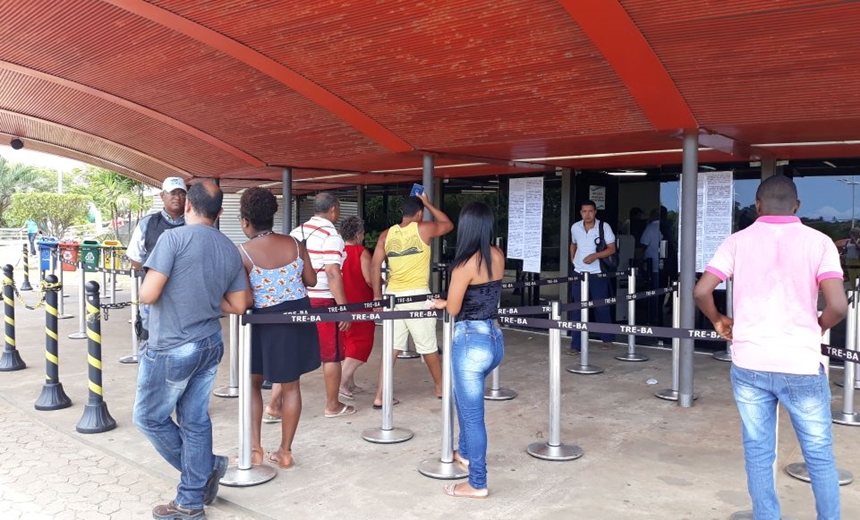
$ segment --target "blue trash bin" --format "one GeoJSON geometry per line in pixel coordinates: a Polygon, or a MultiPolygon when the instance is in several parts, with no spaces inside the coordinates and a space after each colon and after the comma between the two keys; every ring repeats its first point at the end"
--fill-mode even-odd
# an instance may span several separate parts
{"type": "Polygon", "coordinates": [[[53,253],[58,247],[59,241],[53,237],[41,237],[36,243],[39,251],[40,265],[40,270],[46,271],[51,269],[51,258],[53,253]]]}

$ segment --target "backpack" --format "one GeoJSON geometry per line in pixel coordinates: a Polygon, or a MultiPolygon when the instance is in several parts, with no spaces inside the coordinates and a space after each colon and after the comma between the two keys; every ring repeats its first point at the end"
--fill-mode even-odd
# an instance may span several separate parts
{"type": "MultiPolygon", "coordinates": [[[[611,255],[607,257],[599,259],[602,273],[613,273],[617,271],[620,262],[618,249],[617,245],[615,252],[611,255]]],[[[604,230],[605,222],[601,222],[599,230],[599,237],[596,247],[597,252],[604,251],[607,247],[604,235],[604,230]]]]}

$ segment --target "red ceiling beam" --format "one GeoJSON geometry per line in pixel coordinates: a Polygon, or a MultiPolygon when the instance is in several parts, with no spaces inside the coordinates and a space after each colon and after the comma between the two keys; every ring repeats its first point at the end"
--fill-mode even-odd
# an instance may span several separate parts
{"type": "Polygon", "coordinates": [[[657,131],[698,128],[697,122],[685,100],[649,43],[618,0],[558,0],[563,6],[615,71],[657,131]]]}
{"type": "MultiPolygon", "coordinates": [[[[55,127],[63,132],[77,134],[113,147],[119,148],[139,156],[147,160],[158,164],[174,171],[187,179],[195,176],[185,170],[146,153],[100,136],[90,133],[65,125],[48,120],[5,109],[0,109],[0,114],[5,114],[42,124],[48,125],[55,127]]],[[[17,135],[21,138],[28,139],[31,137],[24,135],[17,135]]],[[[111,162],[107,159],[101,159],[107,162],[111,162]]],[[[85,152],[80,152],[89,155],[91,155],[85,152]]]]}
{"type": "Polygon", "coordinates": [[[175,128],[222,150],[234,156],[255,167],[266,166],[263,161],[223,141],[212,135],[166,115],[118,96],[63,78],[45,73],[37,70],[6,61],[0,60],[0,67],[14,72],[48,82],[92,96],[125,108],[175,128]]]}
{"type": "Polygon", "coordinates": [[[391,131],[341,98],[282,64],[227,36],[188,19],[142,0],[102,0],[108,3],[168,28],[220,51],[271,77],[329,112],[371,139],[392,152],[409,152],[414,148],[391,131]]]}

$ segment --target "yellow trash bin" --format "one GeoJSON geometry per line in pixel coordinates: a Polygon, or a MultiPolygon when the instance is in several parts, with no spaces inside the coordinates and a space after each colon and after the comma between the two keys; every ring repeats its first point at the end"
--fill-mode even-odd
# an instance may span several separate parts
{"type": "Polygon", "coordinates": [[[103,266],[105,269],[122,270],[121,259],[124,251],[121,242],[116,240],[106,240],[101,243],[102,251],[103,266]]]}

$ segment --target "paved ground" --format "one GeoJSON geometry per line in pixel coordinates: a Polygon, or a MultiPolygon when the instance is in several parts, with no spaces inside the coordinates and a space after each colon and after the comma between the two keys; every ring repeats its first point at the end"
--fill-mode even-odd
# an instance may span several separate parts
{"type": "MultiPolygon", "coordinates": [[[[207,512],[210,518],[359,519],[440,519],[463,515],[470,518],[583,519],[724,519],[737,510],[748,509],[738,421],[727,378],[728,365],[703,355],[696,356],[696,390],[700,398],[690,410],[653,398],[653,391],[669,386],[671,358],[666,350],[643,349],[652,359],[643,363],[622,363],[611,357],[621,351],[593,351],[593,363],[607,368],[604,374],[589,377],[562,373],[561,441],[582,446],[586,456],[572,462],[545,462],[525,454],[526,445],[547,439],[547,338],[544,334],[508,331],[502,382],[520,393],[513,401],[487,403],[489,481],[492,497],[485,501],[454,500],[441,494],[442,482],[422,476],[416,469],[421,460],[439,458],[441,406],[433,394],[427,371],[419,360],[399,360],[395,373],[395,395],[403,402],[395,408],[394,425],[411,429],[416,437],[399,445],[376,445],[360,439],[363,429],[380,426],[380,412],[371,409],[371,394],[357,395],[358,414],[344,418],[324,419],[321,371],[302,378],[304,408],[293,450],[298,464],[266,484],[247,488],[224,488],[207,512]],[[649,377],[659,379],[658,385],[647,385],[649,377]]],[[[119,427],[101,434],[83,435],[74,432],[86,399],[86,342],[65,339],[77,329],[77,318],[60,321],[60,378],[74,405],[64,410],[37,413],[32,406],[43,384],[44,313],[18,310],[18,347],[29,368],[0,375],[0,518],[147,518],[152,505],[170,499],[178,477],[130,423],[137,367],[116,362],[130,351],[129,310],[113,311],[103,324],[105,400],[119,427]]],[[[234,455],[237,444],[237,399],[211,398],[216,452],[234,455]]],[[[800,519],[815,518],[810,486],[779,471],[778,489],[785,513],[800,519]]],[[[835,426],[838,466],[860,475],[857,428],[835,426]]],[[[785,413],[780,420],[779,467],[802,459],[785,413]]],[[[842,489],[844,519],[860,518],[860,494],[855,483],[842,489]]],[[[358,384],[373,390],[379,350],[375,348],[370,367],[359,369],[358,384]]],[[[264,447],[274,449],[279,439],[279,425],[263,425],[264,447]]],[[[76,313],[76,276],[68,277],[67,313],[76,313]]],[[[229,373],[227,355],[218,376],[218,385],[226,385],[229,373]]],[[[834,385],[834,405],[841,406],[841,390],[834,385]]],[[[127,290],[117,300],[128,300],[127,290]]]]}

